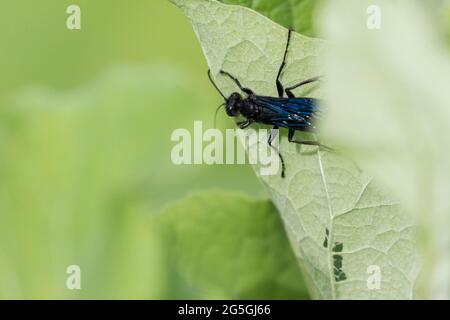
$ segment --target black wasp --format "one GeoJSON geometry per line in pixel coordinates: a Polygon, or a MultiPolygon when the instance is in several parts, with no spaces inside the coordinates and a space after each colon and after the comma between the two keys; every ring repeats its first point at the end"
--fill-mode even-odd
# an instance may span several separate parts
{"type": "Polygon", "coordinates": [[[242,86],[239,80],[228,72],[221,70],[220,74],[227,76],[248,96],[244,98],[239,92],[234,92],[227,98],[218,88],[212,78],[210,70],[208,73],[209,78],[214,86],[225,100],[225,107],[227,115],[231,117],[243,116],[246,120],[240,123],[240,129],[246,128],[253,123],[258,123],[272,125],[273,128],[269,137],[268,143],[279,155],[282,166],[282,171],[281,175],[284,179],[285,171],[285,167],[283,158],[279,152],[271,145],[276,132],[279,127],[283,127],[288,129],[288,141],[294,143],[301,144],[322,146],[318,141],[300,141],[293,138],[296,131],[312,132],[315,128],[314,124],[318,117],[319,111],[318,105],[319,100],[313,98],[295,97],[292,91],[302,86],[319,80],[321,77],[315,77],[301,82],[288,88],[284,88],[280,80],[281,75],[286,65],[286,60],[291,38],[292,30],[289,30],[288,34],[286,47],[282,63],[279,69],[276,80],[276,85],[279,97],[260,96],[256,94],[250,89],[242,86]],[[284,91],[288,97],[284,98],[284,91]]]}

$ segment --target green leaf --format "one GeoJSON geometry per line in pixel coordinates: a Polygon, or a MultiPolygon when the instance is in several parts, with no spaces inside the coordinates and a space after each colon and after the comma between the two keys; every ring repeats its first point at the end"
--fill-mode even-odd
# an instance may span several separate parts
{"type": "MultiPolygon", "coordinates": [[[[322,22],[324,34],[335,43],[333,52],[326,56],[324,62],[328,67],[330,77],[326,87],[329,94],[329,113],[324,125],[324,132],[344,152],[354,158],[391,189],[396,196],[413,212],[420,223],[420,239],[425,258],[421,293],[424,297],[449,299],[450,295],[450,235],[448,231],[450,223],[449,197],[450,185],[450,128],[449,88],[450,78],[450,60],[445,42],[438,32],[440,21],[435,14],[430,15],[423,8],[424,3],[412,1],[377,1],[381,12],[381,30],[370,30],[361,22],[367,19],[366,9],[373,1],[353,0],[334,1],[324,12],[322,22]]],[[[437,2],[427,3],[435,13],[437,2]]]]}
{"type": "MultiPolygon", "coordinates": [[[[293,249],[311,282],[312,296],[319,298],[359,299],[370,298],[411,298],[418,270],[417,251],[413,241],[412,220],[399,206],[371,177],[363,172],[351,161],[335,153],[330,153],[313,146],[301,146],[289,143],[284,135],[279,146],[286,163],[286,179],[279,176],[258,176],[267,188],[282,217],[293,249]],[[376,290],[369,289],[367,283],[371,278],[367,272],[375,265],[381,272],[381,287],[376,290]]],[[[286,47],[287,30],[252,10],[237,6],[228,6],[212,0],[171,0],[180,7],[189,18],[198,37],[213,75],[220,89],[227,95],[237,90],[235,86],[228,78],[217,75],[221,68],[236,76],[246,86],[254,90],[257,94],[276,96],[275,80],[286,47]]],[[[320,69],[320,60],[326,44],[322,41],[294,34],[287,56],[287,66],[280,80],[287,86],[324,73],[320,69]]],[[[295,91],[298,96],[323,97],[323,92],[316,86],[312,85],[295,91]]],[[[303,134],[296,134],[297,139],[309,138],[303,134]]],[[[259,175],[259,166],[254,167],[259,175]]]]}
{"type": "Polygon", "coordinates": [[[222,191],[211,191],[192,195],[166,209],[152,221],[154,229],[159,231],[166,243],[168,264],[172,269],[170,290],[164,298],[182,298],[263,299],[308,299],[308,294],[295,258],[291,251],[280,220],[273,205],[268,200],[256,200],[244,195],[222,191]]]}
{"type": "Polygon", "coordinates": [[[274,21],[289,29],[292,29],[299,33],[313,37],[317,35],[313,19],[314,19],[317,9],[324,0],[292,0],[288,1],[284,0],[262,0],[258,1],[246,0],[222,0],[223,3],[245,6],[259,12],[274,21]]]}

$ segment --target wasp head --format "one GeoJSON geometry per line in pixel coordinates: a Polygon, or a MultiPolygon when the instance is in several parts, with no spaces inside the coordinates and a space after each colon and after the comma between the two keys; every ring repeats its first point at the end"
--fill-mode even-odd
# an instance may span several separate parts
{"type": "Polygon", "coordinates": [[[233,117],[237,116],[241,110],[243,104],[243,100],[241,95],[239,93],[235,92],[226,100],[226,112],[228,116],[233,117]]]}

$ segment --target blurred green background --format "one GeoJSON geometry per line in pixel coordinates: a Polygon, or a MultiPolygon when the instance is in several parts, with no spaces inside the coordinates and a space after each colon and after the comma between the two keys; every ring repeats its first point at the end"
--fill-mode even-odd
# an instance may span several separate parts
{"type": "MultiPolygon", "coordinates": [[[[256,286],[248,285],[245,290],[204,292],[182,291],[173,279],[181,272],[164,258],[170,250],[159,235],[152,218],[167,205],[193,191],[224,188],[262,198],[265,193],[249,166],[174,166],[169,159],[172,143],[169,137],[175,128],[192,128],[194,120],[203,120],[212,127],[214,111],[221,100],[206,78],[207,67],[197,40],[187,20],[177,8],[165,0],[106,1],[2,0],[0,5],[1,28],[0,73],[0,298],[222,298],[267,296],[256,286]],[[66,287],[66,268],[71,264],[80,265],[82,273],[82,290],[69,291],[66,287]],[[81,7],[81,30],[66,29],[67,7],[75,3],[81,7]]],[[[282,291],[277,297],[300,297],[299,287],[282,291]]],[[[223,114],[219,116],[219,126],[223,128],[233,125],[223,114]]],[[[284,276],[280,286],[292,287],[293,283],[284,276]]],[[[284,235],[279,237],[280,246],[288,248],[284,235]]],[[[296,270],[285,267],[295,278],[299,278],[296,270]]],[[[242,196],[234,193],[230,198],[240,201],[242,196]]],[[[294,259],[288,253],[286,259],[294,266],[294,259]]],[[[191,209],[187,207],[183,214],[189,217],[191,209]]],[[[281,230],[279,220],[273,220],[274,225],[281,230]]],[[[217,270],[216,278],[224,276],[217,270]]],[[[272,283],[266,290],[273,291],[272,283]]]]}

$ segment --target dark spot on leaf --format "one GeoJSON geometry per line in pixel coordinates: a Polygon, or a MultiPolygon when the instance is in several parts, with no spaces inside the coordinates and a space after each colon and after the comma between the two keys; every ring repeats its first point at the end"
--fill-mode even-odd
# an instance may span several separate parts
{"type": "Polygon", "coordinates": [[[335,281],[337,282],[342,281],[347,279],[346,275],[343,271],[342,269],[343,263],[343,257],[340,255],[337,254],[333,255],[333,261],[334,269],[335,281]]]}
{"type": "Polygon", "coordinates": [[[334,271],[335,277],[335,281],[337,282],[342,281],[346,279],[346,277],[345,273],[341,270],[335,268],[334,271]]]}
{"type": "Polygon", "coordinates": [[[343,248],[343,243],[337,242],[336,241],[333,248],[333,252],[342,252],[343,248]]]}
{"type": "Polygon", "coordinates": [[[342,271],[335,268],[334,270],[335,280],[338,281],[340,276],[340,274],[342,271]]]}
{"type": "Polygon", "coordinates": [[[335,272],[335,281],[338,282],[342,281],[347,279],[345,273],[340,270],[339,271],[337,274],[335,272]]]}
{"type": "Polygon", "coordinates": [[[342,256],[338,255],[334,255],[334,267],[338,269],[341,269],[342,267],[342,256]]]}
{"type": "Polygon", "coordinates": [[[325,231],[326,235],[323,243],[323,245],[326,249],[328,246],[328,241],[329,231],[327,227],[325,231]]]}

